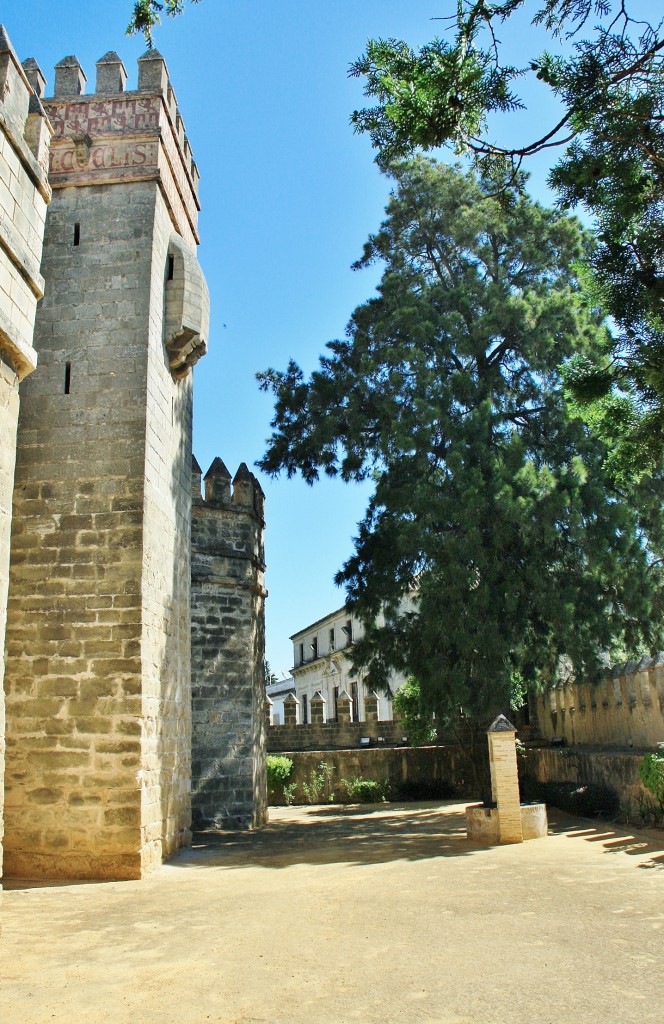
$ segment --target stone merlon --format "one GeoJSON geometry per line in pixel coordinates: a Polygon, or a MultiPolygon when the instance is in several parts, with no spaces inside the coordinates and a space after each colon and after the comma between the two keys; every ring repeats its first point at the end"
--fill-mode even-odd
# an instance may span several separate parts
{"type": "Polygon", "coordinates": [[[213,461],[205,475],[205,500],[207,503],[221,506],[230,504],[231,496],[231,475],[221,458],[216,457],[213,461]]]}

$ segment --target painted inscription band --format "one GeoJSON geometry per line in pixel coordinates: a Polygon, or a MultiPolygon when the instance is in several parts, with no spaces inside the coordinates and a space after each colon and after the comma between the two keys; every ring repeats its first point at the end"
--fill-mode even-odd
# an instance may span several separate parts
{"type": "Polygon", "coordinates": [[[97,171],[130,168],[156,168],[158,159],[158,147],[156,142],[141,141],[139,142],[97,142],[89,147],[78,147],[73,144],[65,146],[56,146],[51,149],[50,160],[50,173],[55,176],[65,174],[93,174],[97,171]]]}
{"type": "Polygon", "coordinates": [[[56,137],[62,137],[67,134],[87,132],[92,136],[110,131],[138,131],[155,130],[159,128],[161,108],[161,100],[155,97],[145,97],[131,98],[124,95],[120,98],[112,100],[87,100],[69,101],[65,103],[49,100],[45,101],[46,110],[55,131],[56,137]]]}

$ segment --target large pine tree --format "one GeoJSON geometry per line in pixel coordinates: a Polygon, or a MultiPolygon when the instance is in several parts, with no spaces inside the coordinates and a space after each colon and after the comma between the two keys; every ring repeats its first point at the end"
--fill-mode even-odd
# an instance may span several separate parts
{"type": "Polygon", "coordinates": [[[378,294],[354,311],[345,340],[334,341],[308,381],[293,361],[283,373],[271,369],[259,377],[276,398],[274,430],[261,465],[270,474],[299,472],[312,483],[321,471],[347,480],[373,478],[376,486],[355,542],[355,552],[338,575],[353,610],[365,624],[366,636],[355,648],[356,663],[367,668],[369,685],[383,685],[390,666],[415,674],[427,706],[475,734],[497,710],[508,709],[516,687],[551,678],[562,655],[572,660],[578,672],[595,673],[603,653],[658,643],[660,618],[656,606],[660,575],[635,500],[625,500],[603,474],[604,447],[567,408],[562,391],[560,364],[574,354],[591,355],[606,342],[606,328],[579,288],[573,270],[588,244],[576,221],[540,207],[520,192],[428,160],[418,159],[392,168],[395,186],[383,225],[369,240],[358,266],[378,261],[385,266],[378,294]]]}

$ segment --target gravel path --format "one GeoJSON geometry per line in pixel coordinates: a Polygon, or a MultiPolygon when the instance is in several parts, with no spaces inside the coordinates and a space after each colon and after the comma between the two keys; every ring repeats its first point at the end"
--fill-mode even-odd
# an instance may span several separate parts
{"type": "Polygon", "coordinates": [[[193,848],[141,882],[66,884],[5,882],[0,943],[0,1021],[4,1024],[258,1024],[469,1024],[661,1024],[664,1019],[664,832],[632,832],[556,815],[549,838],[513,846],[482,848],[466,842],[463,804],[456,803],[272,809],[270,826],[257,833],[198,834],[193,848]]]}

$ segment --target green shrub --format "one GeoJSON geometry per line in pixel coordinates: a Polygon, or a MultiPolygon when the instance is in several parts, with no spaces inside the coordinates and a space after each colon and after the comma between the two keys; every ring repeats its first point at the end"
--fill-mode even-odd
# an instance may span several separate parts
{"type": "Polygon", "coordinates": [[[418,681],[412,677],[399,687],[393,698],[393,710],[402,719],[405,731],[411,744],[415,746],[434,742],[436,738],[436,731],[432,714],[424,709],[422,705],[420,685],[418,681]]]}
{"type": "Polygon", "coordinates": [[[639,777],[644,786],[653,796],[654,800],[649,799],[642,794],[639,797],[639,807],[642,820],[646,823],[652,822],[658,826],[664,819],[664,744],[659,744],[659,753],[650,753],[646,754],[639,768],[639,777]]]}
{"type": "Polygon", "coordinates": [[[295,782],[283,786],[283,795],[286,806],[291,806],[294,801],[297,785],[295,782]]]}
{"type": "Polygon", "coordinates": [[[374,780],[357,777],[351,780],[345,779],[341,779],[341,784],[351,802],[366,803],[370,803],[385,802],[387,798],[387,784],[374,780]]]}
{"type": "Polygon", "coordinates": [[[330,788],[331,780],[334,770],[333,766],[329,765],[325,762],[321,762],[318,767],[310,772],[308,780],[303,782],[301,787],[305,799],[307,803],[312,804],[320,803],[323,797],[326,797],[329,802],[333,800],[334,794],[330,794],[330,788]]]}
{"type": "Polygon", "coordinates": [[[293,762],[290,758],[279,755],[268,755],[266,760],[267,774],[268,799],[272,802],[277,802],[283,797],[286,803],[292,803],[292,796],[289,800],[286,790],[294,788],[285,785],[293,770],[293,762]]]}
{"type": "Polygon", "coordinates": [[[639,777],[646,789],[648,789],[659,803],[664,807],[664,744],[658,744],[660,753],[650,753],[646,754],[639,768],[639,777]]]}

